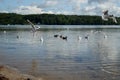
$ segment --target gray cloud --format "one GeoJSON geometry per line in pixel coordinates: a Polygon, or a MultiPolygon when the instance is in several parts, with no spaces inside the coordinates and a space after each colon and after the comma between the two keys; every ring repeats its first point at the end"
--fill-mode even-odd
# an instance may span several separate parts
{"type": "Polygon", "coordinates": [[[59,0],[45,0],[45,2],[38,5],[37,4],[38,8],[47,8],[55,6],[58,4],[59,0]]]}
{"type": "Polygon", "coordinates": [[[111,0],[88,0],[88,3],[103,3],[111,0]]]}

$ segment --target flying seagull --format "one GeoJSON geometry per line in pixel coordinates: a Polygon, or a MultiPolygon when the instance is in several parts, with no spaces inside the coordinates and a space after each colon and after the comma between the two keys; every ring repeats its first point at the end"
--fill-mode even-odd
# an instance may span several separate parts
{"type": "Polygon", "coordinates": [[[105,11],[104,11],[102,16],[102,20],[107,21],[110,19],[114,20],[112,21],[116,23],[117,23],[117,21],[115,17],[113,16],[115,15],[110,15],[108,14],[108,10],[107,10],[105,11]]]}
{"type": "Polygon", "coordinates": [[[27,19],[27,21],[32,27],[32,31],[35,32],[37,32],[35,31],[41,27],[39,26],[35,26],[31,21],[27,19]]]}

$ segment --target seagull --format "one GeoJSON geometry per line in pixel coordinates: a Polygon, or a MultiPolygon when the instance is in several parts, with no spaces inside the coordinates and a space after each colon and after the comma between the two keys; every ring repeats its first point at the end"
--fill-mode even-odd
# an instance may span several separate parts
{"type": "Polygon", "coordinates": [[[16,38],[19,39],[19,36],[17,34],[16,38]]]}
{"type": "Polygon", "coordinates": [[[106,33],[103,32],[104,38],[107,39],[108,35],[107,37],[106,33]]]}
{"type": "Polygon", "coordinates": [[[87,34],[84,38],[88,40],[89,38],[89,34],[87,34]]]}
{"type": "Polygon", "coordinates": [[[63,40],[67,40],[67,36],[63,36],[62,38],[63,40]]]}
{"type": "Polygon", "coordinates": [[[6,31],[3,31],[4,34],[6,34],[6,31]]]}
{"type": "Polygon", "coordinates": [[[43,42],[43,37],[40,37],[40,41],[43,42]]]}
{"type": "Polygon", "coordinates": [[[38,31],[36,30],[40,28],[40,26],[35,26],[31,21],[27,19],[27,21],[32,27],[32,31],[34,32],[38,31]]]}
{"type": "Polygon", "coordinates": [[[102,20],[107,21],[109,20],[107,19],[112,19],[113,21],[113,22],[117,23],[117,21],[115,17],[113,16],[115,15],[110,15],[108,14],[108,10],[104,11],[103,10],[102,20]]]}
{"type": "Polygon", "coordinates": [[[81,36],[78,36],[78,37],[79,42],[82,38],[81,36]]]}
{"type": "Polygon", "coordinates": [[[57,38],[57,37],[60,35],[56,34],[53,36],[57,38]]]}

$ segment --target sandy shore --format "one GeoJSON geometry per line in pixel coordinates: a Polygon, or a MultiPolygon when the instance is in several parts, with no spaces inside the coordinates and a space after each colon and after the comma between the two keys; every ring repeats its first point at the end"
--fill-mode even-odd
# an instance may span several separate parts
{"type": "Polygon", "coordinates": [[[12,68],[8,66],[6,66],[0,65],[0,80],[44,80],[41,78],[37,78],[33,76],[25,74],[22,74],[21,72],[14,68],[12,68]]]}

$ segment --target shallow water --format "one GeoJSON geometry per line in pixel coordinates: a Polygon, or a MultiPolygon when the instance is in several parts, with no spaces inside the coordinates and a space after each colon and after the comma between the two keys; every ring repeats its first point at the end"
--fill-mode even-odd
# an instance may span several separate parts
{"type": "MultiPolygon", "coordinates": [[[[119,26],[89,26],[84,26],[87,28],[83,29],[85,27],[83,26],[53,26],[46,25],[40,27],[44,28],[44,30],[42,30],[38,31],[34,34],[29,30],[16,30],[8,31],[7,29],[6,33],[4,30],[0,31],[0,63],[14,67],[25,73],[31,74],[32,75],[41,77],[45,79],[52,80],[119,80],[120,76],[120,47],[119,43],[120,39],[120,31],[119,26]],[[68,37],[68,39],[64,40],[60,38],[55,38],[54,35],[56,34],[63,35],[68,37]],[[80,36],[82,40],[78,40],[78,36],[80,36]],[[55,29],[54,31],[54,28],[60,28],[62,27],[62,29],[55,29]],[[89,35],[87,40],[85,37],[86,36],[89,35]],[[41,37],[43,38],[43,41],[40,41],[41,37]],[[53,28],[49,30],[49,29],[45,30],[47,28],[53,28]]],[[[24,27],[29,27],[27,26],[20,26],[22,25],[16,26],[12,25],[12,27],[19,27],[23,28],[24,27]]],[[[6,27],[5,25],[3,26],[2,24],[2,27],[6,27]]]]}

